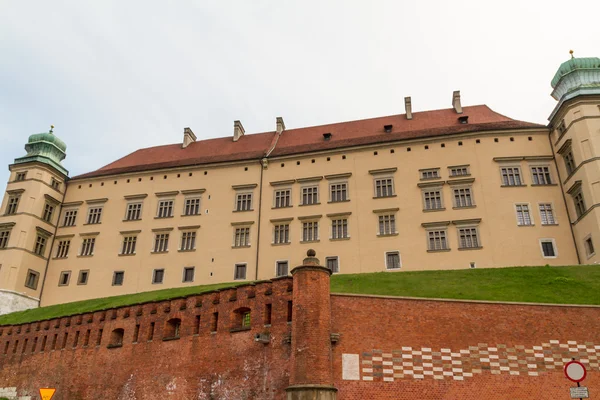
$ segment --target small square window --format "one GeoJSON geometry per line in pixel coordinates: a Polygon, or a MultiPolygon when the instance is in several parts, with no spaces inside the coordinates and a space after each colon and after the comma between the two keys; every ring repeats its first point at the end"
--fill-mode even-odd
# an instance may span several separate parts
{"type": "Polygon", "coordinates": [[[16,181],[24,181],[26,178],[27,172],[20,172],[16,174],[16,181]]]}
{"type": "Polygon", "coordinates": [[[339,271],[339,259],[336,255],[331,257],[326,257],[326,264],[327,268],[331,270],[332,273],[338,273],[339,271]]]}
{"type": "Polygon", "coordinates": [[[540,239],[540,244],[542,252],[543,257],[546,258],[555,258],[557,257],[557,253],[554,239],[542,239],[541,241],[540,239]]]}
{"type": "Polygon", "coordinates": [[[72,271],[64,271],[60,273],[60,274],[58,286],[67,286],[69,283],[71,272],[72,271]]]}
{"type": "Polygon", "coordinates": [[[288,261],[277,261],[276,266],[276,276],[278,277],[287,276],[288,274],[288,261]]]}
{"type": "Polygon", "coordinates": [[[588,257],[593,257],[591,256],[595,255],[595,250],[591,236],[588,236],[585,240],[585,244],[586,252],[588,257]]]}
{"type": "Polygon", "coordinates": [[[245,280],[246,278],[246,264],[237,264],[235,265],[234,278],[236,280],[245,280]]]}
{"type": "Polygon", "coordinates": [[[420,173],[420,180],[439,179],[440,177],[440,169],[438,168],[433,168],[431,169],[421,170],[420,173]]]}
{"type": "Polygon", "coordinates": [[[36,290],[38,285],[39,277],[39,272],[29,269],[27,273],[25,284],[26,287],[31,289],[36,290]]]}
{"type": "Polygon", "coordinates": [[[183,273],[183,282],[192,282],[194,281],[195,267],[185,267],[183,273]]]}
{"type": "Polygon", "coordinates": [[[390,270],[394,270],[402,268],[401,267],[401,261],[400,254],[397,250],[392,252],[386,252],[386,269],[390,270]]]}
{"type": "Polygon", "coordinates": [[[88,281],[89,275],[89,270],[80,270],[79,273],[77,285],[86,285],[88,281]]]}
{"type": "Polygon", "coordinates": [[[119,286],[123,285],[124,279],[124,271],[115,271],[113,275],[113,279],[112,284],[114,286],[119,286]]]}
{"type": "Polygon", "coordinates": [[[164,280],[164,276],[165,270],[163,269],[155,269],[153,272],[153,276],[152,283],[155,284],[162,284],[164,280]]]}

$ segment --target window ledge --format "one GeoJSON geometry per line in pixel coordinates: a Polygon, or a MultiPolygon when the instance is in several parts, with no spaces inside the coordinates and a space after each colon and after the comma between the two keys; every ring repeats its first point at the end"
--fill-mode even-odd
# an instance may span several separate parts
{"type": "Polygon", "coordinates": [[[313,243],[317,243],[321,241],[319,240],[312,240],[310,241],[300,241],[301,244],[313,243]]]}
{"type": "Polygon", "coordinates": [[[197,214],[182,214],[179,216],[183,217],[187,217],[200,216],[203,214],[199,213],[197,214]]]}
{"type": "Polygon", "coordinates": [[[382,196],[373,196],[373,200],[374,199],[391,198],[396,197],[398,196],[395,194],[392,195],[382,196]]]}
{"type": "Polygon", "coordinates": [[[293,208],[293,205],[287,205],[289,206],[272,207],[272,209],[282,209],[293,208]]]}
{"type": "Polygon", "coordinates": [[[136,254],[137,253],[133,253],[129,254],[118,254],[119,258],[120,257],[135,256],[136,254]]]}
{"type": "Polygon", "coordinates": [[[385,271],[389,272],[393,272],[400,271],[401,269],[401,267],[395,268],[387,268],[387,266],[385,271]]]}
{"type": "Polygon", "coordinates": [[[107,348],[109,349],[120,348],[124,346],[121,344],[111,344],[107,345],[107,348]]]}
{"type": "MultiPolygon", "coordinates": [[[[122,222],[138,222],[143,220],[140,218],[138,219],[123,219],[122,222]]],[[[157,216],[156,218],[158,218],[157,216]]]]}
{"type": "Polygon", "coordinates": [[[476,205],[471,205],[469,206],[463,206],[457,207],[453,207],[454,210],[461,209],[467,209],[476,208],[476,205]]]}
{"type": "Polygon", "coordinates": [[[239,327],[230,329],[230,331],[231,333],[247,331],[251,330],[251,327],[247,326],[249,327],[239,327]]]}
{"type": "Polygon", "coordinates": [[[328,240],[333,241],[345,241],[350,240],[350,236],[346,237],[338,238],[331,238],[328,240]]]}
{"type": "Polygon", "coordinates": [[[180,338],[180,336],[175,336],[171,337],[166,337],[162,339],[162,341],[166,341],[179,340],[180,338]]]}
{"type": "Polygon", "coordinates": [[[303,204],[299,204],[299,206],[307,206],[318,205],[322,204],[320,202],[316,202],[316,203],[303,204]]]}
{"type": "Polygon", "coordinates": [[[447,252],[451,251],[450,247],[445,249],[437,249],[432,250],[430,249],[426,251],[429,253],[446,252],[447,252]]]}
{"type": "Polygon", "coordinates": [[[247,212],[251,212],[255,210],[253,209],[250,209],[246,210],[233,210],[232,212],[236,213],[247,212]]]}
{"type": "Polygon", "coordinates": [[[174,218],[174,216],[172,215],[170,216],[166,216],[162,217],[158,216],[154,217],[154,219],[163,219],[174,218]]]}
{"type": "Polygon", "coordinates": [[[557,226],[560,224],[556,223],[551,223],[553,224],[542,224],[542,226],[557,226]]]}
{"type": "Polygon", "coordinates": [[[388,234],[377,234],[377,237],[385,237],[394,236],[398,236],[398,233],[390,233],[388,234]]]}
{"type": "Polygon", "coordinates": [[[536,225],[534,224],[519,224],[516,226],[521,227],[533,227],[536,225]]]}
{"type": "Polygon", "coordinates": [[[329,203],[337,203],[350,202],[350,199],[345,199],[347,200],[330,201],[327,202],[329,203]]]}
{"type": "Polygon", "coordinates": [[[76,227],[76,225],[62,225],[58,227],[62,228],[69,228],[76,227]]]}
{"type": "Polygon", "coordinates": [[[68,255],[67,257],[53,257],[52,260],[63,260],[68,259],[68,255]]]}
{"type": "Polygon", "coordinates": [[[482,245],[477,247],[468,247],[460,248],[459,246],[458,250],[460,251],[477,250],[483,249],[482,245]]]}
{"type": "Polygon", "coordinates": [[[93,253],[92,255],[77,255],[77,258],[84,258],[93,257],[93,253]]]}
{"type": "Polygon", "coordinates": [[[194,252],[197,250],[195,249],[182,249],[178,250],[178,252],[194,252]]]}
{"type": "Polygon", "coordinates": [[[102,223],[100,222],[96,222],[98,223],[85,223],[83,224],[84,226],[89,225],[98,225],[102,223]]]}
{"type": "Polygon", "coordinates": [[[440,180],[442,179],[441,176],[436,176],[438,177],[424,178],[420,178],[420,181],[431,181],[440,180]]]}
{"type": "Polygon", "coordinates": [[[284,246],[289,245],[292,243],[290,242],[286,242],[284,243],[271,243],[272,246],[284,246]]]}
{"type": "Polygon", "coordinates": [[[232,249],[249,248],[251,247],[251,245],[246,245],[244,246],[231,246],[232,249]]]}
{"type": "Polygon", "coordinates": [[[555,183],[552,183],[548,184],[531,184],[531,186],[557,186],[559,185],[555,183]]]}
{"type": "Polygon", "coordinates": [[[427,209],[423,209],[423,212],[433,212],[444,211],[446,210],[445,206],[444,208],[437,208],[427,209]]]}
{"type": "Polygon", "coordinates": [[[525,187],[528,185],[522,184],[518,185],[501,185],[501,187],[525,187]]]}
{"type": "Polygon", "coordinates": [[[150,254],[164,254],[168,253],[168,249],[167,251],[155,251],[157,252],[152,251],[150,254]]]}

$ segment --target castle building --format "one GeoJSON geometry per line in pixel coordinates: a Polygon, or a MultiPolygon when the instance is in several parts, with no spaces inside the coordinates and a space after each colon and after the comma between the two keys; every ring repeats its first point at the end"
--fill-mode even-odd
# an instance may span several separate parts
{"type": "Polygon", "coordinates": [[[572,58],[561,65],[551,83],[557,104],[551,113],[548,126],[514,120],[481,105],[462,107],[459,92],[453,92],[451,109],[413,112],[410,98],[405,98],[405,114],[287,130],[282,118],[277,118],[275,131],[247,135],[241,122],[234,121],[233,136],[199,141],[191,129],[185,128],[182,143],[141,149],[95,171],[70,178],[61,163],[66,154],[66,146],[52,131],[29,136],[25,156],[15,159],[0,210],[0,313],[80,300],[161,289],[244,280],[253,281],[288,275],[308,248],[314,248],[334,274],[515,266],[590,264],[600,260],[595,250],[600,236],[600,58],[572,58]]]}

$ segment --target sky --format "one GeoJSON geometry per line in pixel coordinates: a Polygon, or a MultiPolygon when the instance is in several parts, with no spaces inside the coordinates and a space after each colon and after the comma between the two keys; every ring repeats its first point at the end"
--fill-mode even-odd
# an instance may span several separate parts
{"type": "MultiPolygon", "coordinates": [[[[550,96],[552,77],[573,48],[576,57],[600,57],[600,26],[587,16],[600,14],[599,1],[577,0],[577,6],[561,1],[411,1],[262,1],[122,1],[0,0],[0,165],[7,166],[25,153],[23,147],[30,134],[42,132],[55,125],[54,133],[67,143],[67,158],[63,163],[72,176],[92,171],[140,148],[181,142],[184,127],[190,127],[200,139],[233,135],[233,120],[241,120],[247,134],[275,130],[275,117],[283,116],[287,129],[404,113],[404,96],[411,96],[413,112],[451,107],[452,90],[461,90],[462,105],[486,104],[496,111],[516,119],[545,124],[556,103],[550,96]]],[[[8,166],[0,169],[0,183],[8,180],[8,166]]]]}

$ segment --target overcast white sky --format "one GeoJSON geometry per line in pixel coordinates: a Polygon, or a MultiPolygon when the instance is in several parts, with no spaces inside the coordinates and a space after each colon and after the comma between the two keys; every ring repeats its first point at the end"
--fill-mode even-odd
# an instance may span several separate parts
{"type": "Polygon", "coordinates": [[[176,1],[0,1],[0,167],[0,182],[8,181],[7,165],[24,153],[23,146],[30,134],[45,131],[54,123],[55,133],[69,145],[64,163],[73,176],[96,169],[139,148],[182,141],[183,128],[189,126],[200,139],[232,135],[233,121],[240,118],[248,134],[275,129],[275,116],[282,116],[288,128],[404,113],[403,96],[412,96],[413,111],[451,107],[452,90],[461,90],[463,105],[488,104],[492,109],[514,118],[543,124],[556,103],[550,95],[550,81],[562,61],[567,61],[571,47],[579,57],[600,56],[600,26],[592,16],[600,15],[600,1],[579,0],[570,5],[563,1],[387,1],[176,1]]]}

